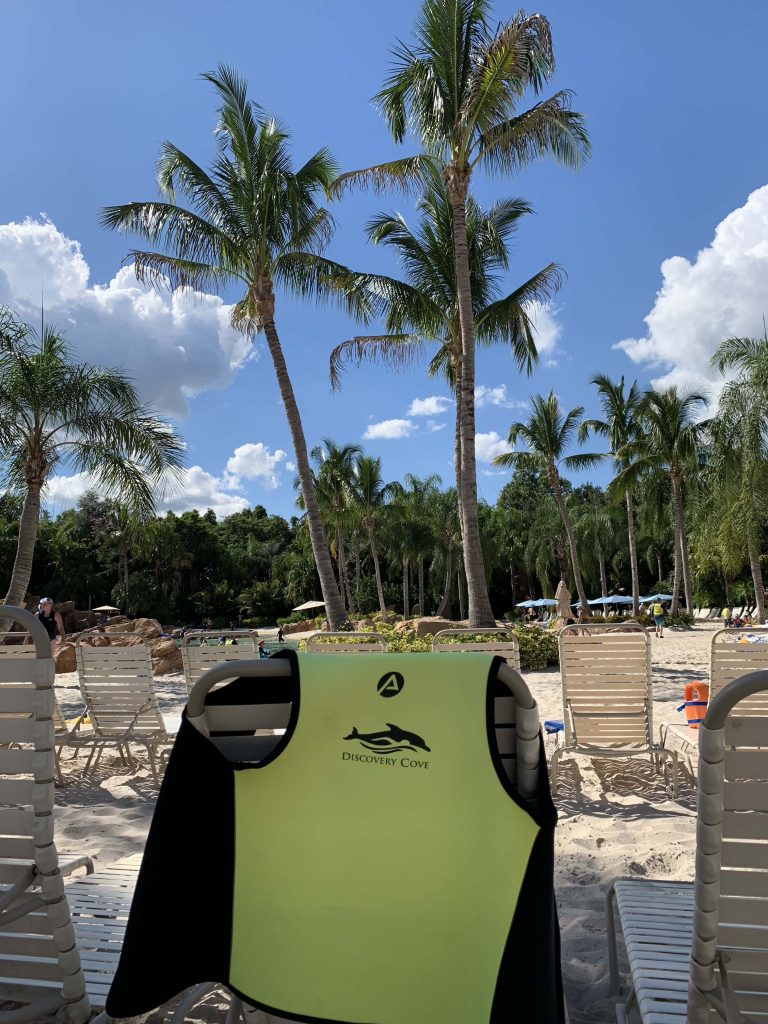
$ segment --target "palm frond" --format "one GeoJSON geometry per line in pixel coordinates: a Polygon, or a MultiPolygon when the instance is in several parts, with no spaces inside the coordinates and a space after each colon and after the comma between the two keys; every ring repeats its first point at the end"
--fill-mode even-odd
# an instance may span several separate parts
{"type": "Polygon", "coordinates": [[[589,155],[590,143],[583,116],[570,110],[571,92],[563,90],[521,114],[491,126],[481,135],[473,164],[481,164],[491,171],[505,174],[517,172],[542,155],[548,154],[568,168],[579,168],[589,155]]]}
{"type": "Polygon", "coordinates": [[[418,155],[391,161],[360,170],[342,173],[333,182],[328,191],[331,198],[339,198],[344,192],[353,188],[371,188],[378,194],[393,190],[398,190],[406,194],[411,194],[419,189],[424,184],[424,164],[430,162],[428,157],[418,155]]]}
{"type": "Polygon", "coordinates": [[[389,334],[376,336],[358,336],[341,343],[335,347],[330,356],[330,375],[332,388],[337,391],[341,386],[341,378],[348,364],[361,365],[364,361],[380,362],[391,368],[399,369],[410,365],[422,351],[425,345],[424,339],[417,334],[389,334]]]}

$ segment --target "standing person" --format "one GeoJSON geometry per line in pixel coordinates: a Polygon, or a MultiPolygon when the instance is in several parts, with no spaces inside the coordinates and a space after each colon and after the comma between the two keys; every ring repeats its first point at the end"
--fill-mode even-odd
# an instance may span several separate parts
{"type": "Polygon", "coordinates": [[[655,636],[658,638],[663,638],[664,622],[664,610],[662,605],[658,600],[653,604],[652,611],[655,624],[655,636]]]}
{"type": "Polygon", "coordinates": [[[722,621],[724,626],[727,627],[730,625],[731,621],[732,611],[729,606],[725,606],[722,610],[721,615],[722,621]]]}
{"type": "Polygon", "coordinates": [[[284,642],[284,633],[283,626],[279,624],[277,634],[277,640],[280,644],[284,642]]]}
{"type": "Polygon", "coordinates": [[[51,650],[51,656],[55,659],[57,643],[57,631],[62,641],[64,639],[65,633],[61,616],[58,612],[54,611],[54,603],[51,598],[45,597],[40,600],[37,615],[38,620],[42,623],[48,634],[50,640],[51,650]]]}

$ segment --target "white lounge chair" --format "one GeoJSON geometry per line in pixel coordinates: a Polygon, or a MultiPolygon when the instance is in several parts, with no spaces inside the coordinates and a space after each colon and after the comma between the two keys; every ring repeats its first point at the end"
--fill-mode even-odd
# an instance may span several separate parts
{"type": "Polygon", "coordinates": [[[158,749],[173,743],[173,734],[169,732],[159,708],[153,682],[151,657],[146,641],[138,634],[101,634],[83,633],[76,641],[76,655],[80,689],[93,730],[91,754],[85,768],[86,772],[97,764],[106,746],[113,745],[132,762],[130,747],[134,744],[145,747],[154,781],[159,785],[158,749]],[[131,639],[131,646],[92,645],[95,639],[110,640],[124,637],[131,639]]]}
{"type": "Polygon", "coordinates": [[[612,994],[620,994],[614,906],[624,935],[631,976],[630,989],[616,1008],[617,1021],[623,1022],[635,1004],[643,1024],[741,1024],[768,1020],[768,717],[752,713],[755,702],[768,699],[768,670],[744,675],[719,690],[711,702],[700,733],[696,874],[694,883],[641,880],[616,881],[608,892],[608,928],[612,994]]]}
{"type": "Polygon", "coordinates": [[[503,628],[482,629],[474,630],[457,628],[441,630],[433,636],[432,647],[432,652],[480,652],[494,654],[502,658],[513,668],[517,671],[521,671],[519,640],[512,630],[503,628]],[[492,635],[495,639],[482,641],[474,640],[451,641],[446,638],[451,636],[467,638],[492,635]]]}
{"type": "Polygon", "coordinates": [[[385,638],[376,632],[317,632],[306,639],[306,653],[335,654],[352,654],[381,653],[387,651],[387,644],[385,638]]]}
{"type": "Polygon", "coordinates": [[[562,682],[565,741],[554,749],[551,762],[552,792],[557,793],[559,759],[566,753],[582,754],[594,758],[633,758],[647,753],[656,767],[661,759],[672,764],[672,777],[668,788],[673,797],[677,796],[678,754],[653,741],[653,706],[650,649],[650,641],[646,630],[637,623],[622,623],[614,626],[577,624],[564,627],[559,634],[560,666],[562,682]]]}
{"type": "Polygon", "coordinates": [[[198,631],[187,633],[182,640],[181,647],[183,667],[188,692],[190,692],[198,678],[211,667],[226,662],[258,658],[258,634],[249,630],[220,632],[198,631]],[[217,639],[222,636],[229,640],[236,640],[237,644],[208,644],[208,639],[217,639]]]}

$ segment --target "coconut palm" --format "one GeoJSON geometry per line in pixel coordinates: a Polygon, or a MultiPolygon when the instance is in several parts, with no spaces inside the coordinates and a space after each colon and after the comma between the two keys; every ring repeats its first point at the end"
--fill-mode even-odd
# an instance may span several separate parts
{"type": "MultiPolygon", "coordinates": [[[[641,432],[620,451],[620,458],[626,459],[626,465],[617,478],[620,487],[636,481],[638,477],[650,471],[661,470],[669,476],[672,488],[672,500],[675,532],[676,584],[678,573],[682,575],[687,612],[693,612],[692,588],[684,504],[684,486],[687,478],[695,476],[697,455],[704,424],[694,422],[695,409],[707,400],[701,393],[693,392],[682,393],[674,386],[661,391],[652,391],[645,394],[640,407],[641,432]]],[[[678,590],[674,587],[671,613],[676,615],[678,604],[678,590]]]]}
{"type": "MultiPolygon", "coordinates": [[[[608,584],[606,568],[606,562],[611,553],[616,551],[618,546],[616,507],[609,504],[603,492],[592,484],[579,489],[578,500],[574,501],[571,511],[575,535],[583,553],[582,564],[593,565],[597,563],[601,594],[604,601],[608,596],[608,584]]],[[[602,612],[607,615],[608,609],[604,603],[602,612]]]]}
{"type": "MultiPolygon", "coordinates": [[[[598,374],[589,381],[597,388],[603,412],[603,419],[590,419],[581,424],[580,439],[584,440],[591,431],[607,439],[610,447],[609,457],[613,459],[618,474],[626,467],[626,457],[620,455],[635,436],[637,431],[641,393],[635,380],[625,392],[624,376],[617,383],[606,375],[598,374]]],[[[622,492],[626,503],[633,606],[633,615],[639,615],[639,575],[633,489],[631,480],[625,479],[623,485],[613,488],[622,492]]]]}
{"type": "Polygon", "coordinates": [[[376,532],[382,513],[392,492],[391,485],[384,483],[381,470],[381,459],[359,454],[355,461],[352,485],[352,500],[359,513],[359,517],[369,543],[374,569],[379,608],[382,613],[386,611],[378,549],[376,542],[376,532]]]}
{"type": "Polygon", "coordinates": [[[218,151],[209,173],[171,142],[163,142],[156,172],[161,199],[108,207],[101,218],[107,227],[137,234],[164,251],[132,251],[137,278],[162,287],[221,290],[230,284],[242,291],[232,311],[232,325],[250,335],[263,331],[274,367],[293,442],[297,472],[305,502],[307,523],[327,614],[333,628],[345,618],[342,598],[335,581],[326,534],[314,491],[304,431],[276,323],[275,285],[305,296],[319,294],[329,273],[340,268],[320,255],[332,232],[332,220],[317,200],[336,175],[336,167],[327,149],[320,149],[296,170],[291,164],[288,130],[247,99],[246,83],[233,70],[221,65],[217,72],[201,76],[214,87],[219,104],[218,151]],[[178,196],[186,199],[186,207],[177,203],[178,196]]]}
{"type": "MultiPolygon", "coordinates": [[[[452,215],[446,184],[440,175],[430,172],[427,187],[418,204],[419,222],[411,230],[402,214],[380,214],[365,228],[370,242],[392,248],[405,273],[405,280],[377,274],[349,273],[336,275],[336,285],[355,295],[355,308],[382,319],[387,334],[355,337],[337,346],[330,356],[331,384],[339,388],[344,365],[377,359],[390,366],[408,365],[423,349],[437,347],[429,366],[430,375],[441,374],[458,396],[461,389],[462,348],[452,233],[452,215]]],[[[524,200],[517,198],[500,201],[485,212],[471,197],[467,203],[467,233],[475,329],[478,342],[483,345],[507,344],[519,369],[529,374],[538,359],[531,310],[538,303],[548,302],[561,286],[561,269],[552,262],[506,296],[501,294],[499,275],[509,268],[509,246],[522,217],[532,209],[524,200]]],[[[454,438],[454,458],[457,492],[461,493],[462,456],[461,403],[457,399],[454,438]]]]}
{"type": "Polygon", "coordinates": [[[567,536],[574,582],[582,607],[587,608],[587,600],[583,585],[575,535],[564,497],[559,470],[561,466],[577,470],[592,467],[601,460],[602,455],[581,453],[569,456],[565,454],[575,439],[585,410],[579,406],[564,414],[553,391],[547,396],[536,395],[531,397],[532,411],[527,423],[517,422],[510,427],[507,440],[511,449],[521,439],[527,444],[528,453],[511,451],[494,458],[494,465],[514,468],[519,464],[530,466],[532,457],[547,477],[550,489],[558,507],[567,536]]]}
{"type": "Polygon", "coordinates": [[[349,185],[370,183],[379,188],[419,182],[426,164],[438,166],[446,182],[452,217],[452,232],[462,346],[462,362],[459,398],[462,436],[460,481],[464,558],[468,583],[470,624],[478,626],[494,624],[482,560],[477,511],[474,399],[475,377],[475,335],[466,210],[473,172],[477,167],[509,175],[542,155],[551,155],[567,166],[577,167],[588,153],[588,140],[582,117],[570,110],[570,93],[563,90],[521,112],[519,103],[528,90],[538,95],[555,69],[549,21],[544,16],[519,13],[502,25],[493,24],[490,0],[423,0],[416,25],[414,46],[399,44],[394,52],[395,66],[375,101],[387,121],[395,141],[402,142],[411,130],[421,143],[422,154],[342,175],[336,184],[337,192],[349,185]]]}
{"type": "Polygon", "coordinates": [[[184,443],[140,401],[133,385],[121,372],[76,362],[62,334],[46,325],[39,336],[7,309],[0,314],[0,464],[3,468],[3,485],[24,495],[15,559],[4,603],[22,605],[29,584],[44,491],[55,472],[88,473],[99,490],[116,497],[144,519],[154,512],[157,495],[164,480],[178,479],[183,463],[184,443]]]}
{"type": "Polygon", "coordinates": [[[455,565],[461,561],[461,535],[458,496],[455,487],[444,491],[436,490],[429,501],[429,523],[434,545],[430,570],[430,576],[443,578],[442,591],[435,614],[439,616],[446,616],[453,585],[455,565]]]}

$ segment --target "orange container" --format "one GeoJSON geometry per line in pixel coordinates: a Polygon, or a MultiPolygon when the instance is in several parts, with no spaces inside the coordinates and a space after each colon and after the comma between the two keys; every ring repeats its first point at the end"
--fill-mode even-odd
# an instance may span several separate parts
{"type": "Polygon", "coordinates": [[[676,710],[680,711],[685,710],[688,728],[698,729],[704,718],[709,697],[709,685],[696,681],[684,686],[684,703],[676,710]]]}

